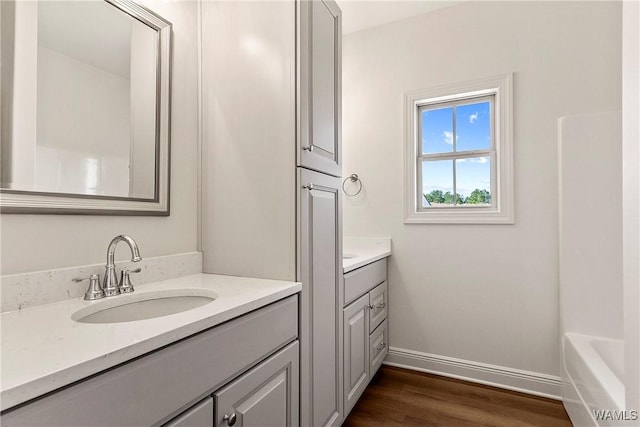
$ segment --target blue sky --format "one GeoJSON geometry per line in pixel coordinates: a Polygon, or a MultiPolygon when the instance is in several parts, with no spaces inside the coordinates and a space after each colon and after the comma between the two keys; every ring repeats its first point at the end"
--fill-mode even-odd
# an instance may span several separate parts
{"type": "MultiPolygon", "coordinates": [[[[458,106],[456,112],[456,151],[489,149],[490,143],[490,105],[488,101],[458,106]]],[[[422,150],[424,154],[441,153],[448,153],[453,151],[453,107],[447,107],[438,109],[423,111],[422,116],[422,150]]],[[[475,189],[485,189],[490,191],[490,165],[491,161],[489,157],[476,157],[456,160],[457,176],[457,192],[466,197],[475,189]]],[[[423,161],[423,192],[428,193],[436,189],[453,192],[453,160],[423,161]]]]}

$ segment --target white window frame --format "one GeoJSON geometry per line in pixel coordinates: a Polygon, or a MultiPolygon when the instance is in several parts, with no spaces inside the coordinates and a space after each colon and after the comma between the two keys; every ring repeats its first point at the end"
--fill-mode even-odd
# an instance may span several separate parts
{"type": "Polygon", "coordinates": [[[404,223],[477,224],[514,224],[513,142],[512,129],[512,83],[513,77],[510,73],[477,80],[405,92],[404,96],[405,138],[405,189],[404,193],[405,213],[404,223]],[[422,154],[420,113],[424,106],[438,104],[444,106],[476,99],[480,102],[493,97],[491,104],[493,115],[491,128],[493,145],[490,149],[466,152],[461,157],[491,157],[491,206],[423,207],[422,202],[421,163],[423,158],[436,158],[440,156],[448,159],[459,157],[451,153],[428,155],[422,154]]]}

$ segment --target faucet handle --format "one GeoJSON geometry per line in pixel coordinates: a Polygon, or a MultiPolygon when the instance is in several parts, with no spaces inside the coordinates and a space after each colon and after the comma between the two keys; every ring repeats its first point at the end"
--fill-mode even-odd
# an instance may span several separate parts
{"type": "Polygon", "coordinates": [[[119,285],[120,293],[130,293],[134,291],[134,287],[131,283],[129,275],[131,273],[138,273],[142,271],[141,267],[131,270],[123,269],[121,272],[121,276],[119,285]]]}
{"type": "Polygon", "coordinates": [[[71,282],[79,283],[89,279],[89,286],[87,290],[84,295],[84,300],[95,300],[100,299],[104,297],[104,292],[101,286],[100,281],[100,274],[93,274],[86,278],[73,278],[71,282]]]}

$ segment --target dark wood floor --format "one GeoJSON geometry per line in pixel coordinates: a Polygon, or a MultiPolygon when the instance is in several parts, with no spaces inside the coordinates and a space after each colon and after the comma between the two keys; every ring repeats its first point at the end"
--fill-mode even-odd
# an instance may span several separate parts
{"type": "Polygon", "coordinates": [[[383,366],[376,375],[344,423],[343,427],[408,426],[437,426],[454,427],[477,426],[502,426],[506,427],[529,426],[552,427],[559,426],[572,427],[562,402],[439,376],[383,366]]]}

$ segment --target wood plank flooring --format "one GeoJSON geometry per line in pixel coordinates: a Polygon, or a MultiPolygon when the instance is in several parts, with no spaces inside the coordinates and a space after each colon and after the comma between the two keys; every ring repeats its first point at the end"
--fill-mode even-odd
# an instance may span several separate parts
{"type": "Polygon", "coordinates": [[[513,427],[572,427],[571,422],[561,402],[506,390],[434,375],[386,366],[382,366],[344,423],[343,427],[410,426],[431,426],[454,427],[480,426],[513,427]]]}

